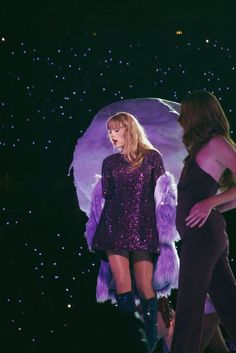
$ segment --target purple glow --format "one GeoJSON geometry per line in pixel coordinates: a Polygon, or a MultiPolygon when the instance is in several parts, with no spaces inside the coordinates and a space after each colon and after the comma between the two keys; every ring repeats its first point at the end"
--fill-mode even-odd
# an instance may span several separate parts
{"type": "Polygon", "coordinates": [[[156,98],[141,98],[137,99],[125,100],[113,103],[101,109],[96,115],[88,128],[81,138],[78,139],[71,166],[74,171],[74,181],[80,208],[88,215],[92,188],[96,180],[95,178],[96,174],[101,174],[101,167],[103,159],[108,155],[113,153],[113,148],[107,137],[107,133],[105,123],[108,117],[120,111],[125,111],[130,113],[137,117],[139,121],[144,128],[150,140],[158,149],[161,152],[166,170],[171,172],[175,176],[176,182],[179,178],[181,169],[182,169],[182,161],[186,153],[182,140],[182,131],[177,122],[179,107],[178,103],[156,98]]]}

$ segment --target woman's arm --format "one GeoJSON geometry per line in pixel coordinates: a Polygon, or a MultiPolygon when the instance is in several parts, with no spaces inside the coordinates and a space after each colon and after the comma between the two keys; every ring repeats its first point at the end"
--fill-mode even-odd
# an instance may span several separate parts
{"type": "MultiPolygon", "coordinates": [[[[186,219],[186,225],[192,227],[196,226],[200,227],[204,224],[210,213],[213,208],[216,208],[220,210],[233,209],[236,205],[236,185],[223,192],[210,197],[195,204],[192,208],[189,215],[186,219]]],[[[209,144],[210,149],[209,150],[212,157],[222,168],[222,174],[225,169],[229,169],[236,177],[236,150],[224,137],[220,136],[216,136],[212,138],[209,144]]]]}
{"type": "MultiPolygon", "coordinates": [[[[218,136],[214,139],[216,139],[218,143],[218,147],[217,151],[223,160],[223,164],[232,171],[233,174],[236,175],[235,168],[236,170],[235,152],[236,154],[235,149],[223,138],[218,136]]],[[[228,201],[227,201],[216,206],[217,210],[223,213],[229,210],[236,208],[236,197],[235,199],[228,201]]],[[[231,188],[227,191],[232,192],[232,188],[231,188]]],[[[221,199],[217,200],[220,201],[220,200],[221,199]]]]}
{"type": "Polygon", "coordinates": [[[104,199],[111,199],[113,194],[113,188],[114,190],[113,183],[112,172],[109,163],[109,159],[107,158],[105,159],[104,160],[102,166],[102,194],[104,199]]]}
{"type": "MultiPolygon", "coordinates": [[[[221,193],[213,196],[207,199],[211,208],[217,208],[221,206],[223,207],[224,205],[226,206],[231,204],[231,206],[234,204],[236,204],[236,185],[232,187],[228,189],[228,190],[221,193]]],[[[233,208],[232,206],[231,208],[233,208]]]]}
{"type": "MultiPolygon", "coordinates": [[[[220,136],[215,136],[210,142],[210,151],[215,159],[222,167],[222,173],[225,169],[229,169],[236,177],[236,150],[224,137],[220,136]]],[[[223,192],[213,196],[209,199],[212,203],[213,207],[216,207],[222,205],[236,202],[236,184],[234,186],[223,192]]]]}
{"type": "Polygon", "coordinates": [[[153,167],[154,183],[156,184],[157,181],[159,177],[165,173],[165,170],[163,162],[161,155],[157,151],[153,150],[152,152],[153,158],[153,167]]]}
{"type": "Polygon", "coordinates": [[[219,212],[223,213],[232,209],[236,208],[236,200],[231,200],[233,201],[227,202],[216,207],[216,208],[219,212]]]}

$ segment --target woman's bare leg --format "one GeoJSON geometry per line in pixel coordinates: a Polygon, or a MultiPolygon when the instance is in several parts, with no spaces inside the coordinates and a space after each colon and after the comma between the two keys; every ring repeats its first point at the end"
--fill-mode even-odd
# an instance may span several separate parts
{"type": "Polygon", "coordinates": [[[130,292],[131,292],[131,280],[129,264],[129,255],[128,251],[116,252],[118,251],[109,250],[107,253],[108,259],[115,283],[116,289],[116,293],[119,294],[130,292]]]}
{"type": "Polygon", "coordinates": [[[116,289],[116,293],[115,297],[116,297],[117,304],[120,310],[134,314],[136,309],[134,295],[132,291],[131,278],[130,274],[129,261],[129,253],[126,251],[107,251],[107,254],[110,266],[113,276],[115,283],[116,289]]]}
{"type": "Polygon", "coordinates": [[[155,297],[155,293],[152,286],[153,270],[153,262],[151,254],[146,252],[136,252],[134,253],[133,254],[133,266],[135,277],[136,286],[139,294],[141,298],[148,299],[155,297]]]}

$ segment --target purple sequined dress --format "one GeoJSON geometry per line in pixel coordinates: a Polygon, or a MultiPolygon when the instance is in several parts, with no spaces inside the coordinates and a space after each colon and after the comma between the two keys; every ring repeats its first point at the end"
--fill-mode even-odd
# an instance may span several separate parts
{"type": "Polygon", "coordinates": [[[155,254],[159,254],[159,243],[156,225],[154,191],[157,179],[165,172],[161,156],[156,150],[148,150],[145,155],[141,166],[133,170],[130,170],[130,164],[120,152],[109,156],[103,161],[102,170],[102,182],[103,196],[105,199],[105,204],[93,240],[92,249],[104,253],[105,250],[127,250],[131,252],[136,251],[147,251],[155,254]]]}

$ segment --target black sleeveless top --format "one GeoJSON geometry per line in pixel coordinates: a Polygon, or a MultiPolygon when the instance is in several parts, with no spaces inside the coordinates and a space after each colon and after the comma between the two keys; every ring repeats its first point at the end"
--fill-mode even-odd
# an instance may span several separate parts
{"type": "MultiPolygon", "coordinates": [[[[191,228],[186,226],[186,222],[185,220],[189,213],[192,207],[198,202],[216,194],[219,188],[219,185],[215,179],[209,174],[202,169],[193,158],[188,161],[183,169],[178,186],[178,201],[176,219],[176,224],[178,232],[182,235],[187,231],[191,231],[191,228]]],[[[223,218],[219,212],[214,209],[211,213],[208,218],[211,218],[212,213],[217,212],[221,218],[223,218]]]]}

